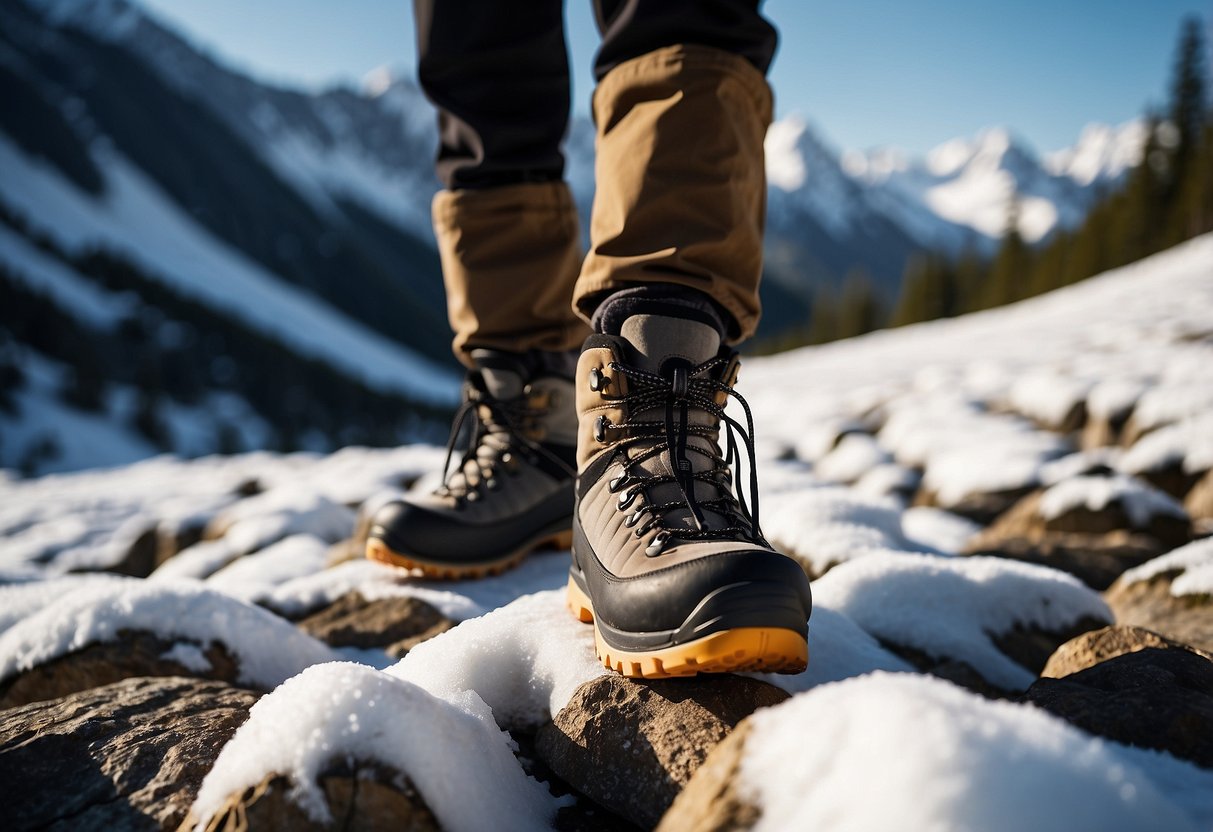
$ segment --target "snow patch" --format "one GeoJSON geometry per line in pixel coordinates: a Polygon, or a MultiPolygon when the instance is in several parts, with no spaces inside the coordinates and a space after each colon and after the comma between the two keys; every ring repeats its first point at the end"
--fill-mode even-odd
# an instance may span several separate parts
{"type": "Polygon", "coordinates": [[[1142,529],[1148,526],[1152,518],[1158,515],[1187,518],[1184,508],[1170,496],[1137,479],[1123,475],[1109,476],[1080,476],[1062,481],[1050,487],[1042,494],[1039,506],[1040,517],[1050,521],[1079,508],[1097,512],[1114,503],[1122,506],[1134,529],[1142,529]]]}

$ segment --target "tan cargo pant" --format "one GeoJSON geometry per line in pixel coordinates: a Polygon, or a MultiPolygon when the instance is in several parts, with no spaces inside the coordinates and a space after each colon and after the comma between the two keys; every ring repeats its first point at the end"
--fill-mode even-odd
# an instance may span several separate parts
{"type": "Polygon", "coordinates": [[[440,191],[433,201],[433,220],[442,262],[456,356],[467,363],[469,349],[481,347],[514,351],[574,349],[588,333],[587,323],[598,302],[611,291],[646,283],[674,283],[703,291],[731,314],[732,343],[753,335],[760,312],[757,290],[761,271],[765,197],[763,139],[772,117],[772,95],[763,75],[746,58],[707,46],[681,45],[662,48],[614,66],[599,83],[592,102],[596,131],[596,187],[590,229],[590,252],[582,259],[575,208],[567,187],[563,182],[527,182],[492,188],[440,191]]]}

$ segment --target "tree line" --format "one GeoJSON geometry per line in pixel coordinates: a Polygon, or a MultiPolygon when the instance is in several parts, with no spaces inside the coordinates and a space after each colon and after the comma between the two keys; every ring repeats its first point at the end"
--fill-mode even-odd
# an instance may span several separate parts
{"type": "Polygon", "coordinates": [[[899,298],[892,309],[883,306],[870,281],[859,269],[847,275],[837,295],[827,287],[815,293],[809,324],[779,346],[817,344],[854,336],[886,326],[901,326],[1000,306],[1059,288],[1140,259],[1213,230],[1213,112],[1208,103],[1210,78],[1201,20],[1190,17],[1182,23],[1167,106],[1146,112],[1144,145],[1140,161],[1125,175],[1118,187],[1097,197],[1083,222],[1073,229],[1058,229],[1037,246],[1028,245],[1019,231],[1019,205],[1013,198],[1008,210],[1006,229],[993,256],[985,256],[971,249],[957,255],[927,251],[911,257],[904,270],[899,298]]]}

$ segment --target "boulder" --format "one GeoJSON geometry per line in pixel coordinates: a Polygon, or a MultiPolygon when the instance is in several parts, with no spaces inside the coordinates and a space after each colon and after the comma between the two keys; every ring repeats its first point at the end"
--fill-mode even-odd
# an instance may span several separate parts
{"type": "Polygon", "coordinates": [[[231,797],[203,828],[208,832],[255,832],[259,830],[298,830],[302,832],[319,832],[332,829],[355,830],[393,829],[402,832],[439,832],[441,827],[420,795],[406,778],[379,765],[341,765],[319,777],[319,785],[331,818],[341,820],[327,823],[312,817],[291,798],[291,784],[287,778],[272,773],[257,785],[231,797]]]}
{"type": "Polygon", "coordinates": [[[666,680],[633,680],[609,674],[581,684],[566,707],[536,737],[536,754],[564,781],[605,808],[647,829],[655,825],[713,748],[744,718],[757,709],[787,700],[789,694],[767,683],[745,677],[728,675],[666,680]]]}
{"type": "Polygon", "coordinates": [[[1018,488],[982,493],[975,492],[966,495],[954,503],[944,504],[935,492],[927,488],[921,488],[916,494],[912,505],[919,506],[938,507],[967,518],[981,525],[988,525],[1034,490],[1031,485],[1018,488]]]}
{"type": "MultiPolygon", "coordinates": [[[[1064,483],[1026,495],[984,531],[969,541],[963,554],[994,555],[1053,567],[1073,574],[1095,589],[1106,589],[1121,573],[1191,540],[1192,527],[1182,508],[1142,484],[1126,485],[1117,481],[1128,492],[1135,488],[1159,501],[1167,510],[1140,511],[1128,505],[1129,497],[1114,496],[1098,509],[1085,504],[1070,505],[1059,511],[1050,510],[1049,498],[1051,490],[1068,485],[1064,483]]],[[[1098,484],[1111,481],[1101,477],[1080,477],[1085,483],[1098,484]]]]}
{"type": "Polygon", "coordinates": [[[732,733],[716,746],[711,754],[697,771],[696,775],[676,797],[656,828],[656,832],[713,832],[717,830],[741,830],[754,828],[762,812],[744,797],[737,788],[746,739],[749,733],[749,723],[743,722],[732,733]]]}
{"type": "Polygon", "coordinates": [[[213,681],[179,678],[131,678],[117,683],[0,712],[0,805],[4,806],[4,826],[10,829],[175,829],[185,817],[203,779],[224,744],[244,721],[258,694],[213,681]]]}
{"type": "Polygon", "coordinates": [[[1168,572],[1143,580],[1118,580],[1103,596],[1115,614],[1117,623],[1147,628],[1169,638],[1213,653],[1213,599],[1206,595],[1174,596],[1170,585],[1179,572],[1168,572]]]}
{"type": "Polygon", "coordinates": [[[1190,517],[1198,521],[1213,521],[1213,470],[1210,470],[1189,490],[1184,500],[1184,506],[1190,517]]]}
{"type": "Polygon", "coordinates": [[[401,657],[418,644],[455,626],[456,622],[448,618],[428,603],[416,598],[406,597],[389,597],[369,601],[356,591],[351,591],[327,607],[311,614],[296,623],[299,628],[334,647],[382,648],[394,657],[401,657]]]}
{"type": "Polygon", "coordinates": [[[133,677],[192,677],[234,683],[239,675],[238,661],[219,643],[204,648],[189,641],[174,642],[146,632],[121,631],[116,641],[90,644],[83,648],[32,668],[0,683],[0,708],[10,708],[38,701],[53,699],[115,683],[133,677]]]}
{"type": "Polygon", "coordinates": [[[1167,638],[1145,628],[1133,626],[1110,626],[1082,634],[1060,646],[1050,657],[1041,673],[1042,677],[1063,678],[1118,656],[1146,649],[1175,649],[1188,650],[1213,660],[1213,655],[1167,638]]]}
{"type": "Polygon", "coordinates": [[[1042,678],[1031,686],[1022,699],[1090,732],[1125,744],[1163,751],[1206,767],[1213,767],[1213,660],[1181,647],[1150,647],[1119,655],[1060,679],[1042,678]]]}

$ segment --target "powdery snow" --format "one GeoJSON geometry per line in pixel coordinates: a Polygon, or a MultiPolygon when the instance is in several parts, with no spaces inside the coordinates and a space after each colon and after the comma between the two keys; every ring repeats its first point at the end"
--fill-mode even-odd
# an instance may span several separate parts
{"type": "Polygon", "coordinates": [[[1108,476],[1080,476],[1064,480],[1048,488],[1041,496],[1039,512],[1044,519],[1051,520],[1076,509],[1083,508],[1093,511],[1099,511],[1114,503],[1121,506],[1135,529],[1147,528],[1152,518],[1159,515],[1186,518],[1187,514],[1179,503],[1167,494],[1137,479],[1123,475],[1108,476]]]}
{"type": "Polygon", "coordinates": [[[331,764],[381,763],[408,777],[444,829],[460,832],[483,830],[528,830],[550,828],[556,806],[542,785],[526,776],[512,753],[510,738],[487,719],[435,697],[415,685],[356,663],[333,663],[312,667],[291,679],[253,705],[248,719],[224,748],[202,784],[192,810],[200,831],[228,797],[258,784],[269,774],[285,775],[291,782],[290,796],[317,824],[333,823],[317,779],[331,764]]]}
{"type": "Polygon", "coordinates": [[[330,648],[271,613],[193,583],[104,582],[76,589],[0,633],[0,681],[92,644],[117,641],[123,631],[146,631],[170,641],[184,639],[205,647],[215,642],[224,645],[239,661],[241,682],[269,690],[309,665],[332,660],[337,656],[330,648]]]}
{"type": "Polygon", "coordinates": [[[810,623],[809,642],[809,665],[803,673],[793,675],[768,673],[747,674],[764,680],[793,694],[809,690],[819,685],[877,671],[910,672],[915,669],[902,659],[884,648],[869,634],[844,614],[815,602],[810,623]]]}
{"type": "Polygon", "coordinates": [[[1187,544],[1171,552],[1125,572],[1119,580],[1126,584],[1147,581],[1168,573],[1180,573],[1172,579],[1170,591],[1173,596],[1213,594],[1213,538],[1204,538],[1187,544]]]}
{"type": "Polygon", "coordinates": [[[594,654],[593,628],[574,619],[566,607],[564,590],[553,590],[524,597],[481,617],[462,622],[459,626],[413,648],[389,673],[419,686],[439,697],[458,702],[470,691],[489,706],[497,723],[506,728],[536,727],[564,707],[580,684],[607,672],[594,654]]]}
{"type": "Polygon", "coordinates": [[[878,639],[919,650],[932,657],[957,659],[971,665],[984,679],[1006,690],[1023,690],[1035,680],[1035,675],[1000,652],[992,639],[1019,627],[1059,631],[1087,617],[1112,623],[1113,615],[1099,595],[1065,572],[995,557],[948,558],[913,554],[875,554],[839,565],[813,584],[816,602],[844,614],[878,639]]]}
{"type": "MultiPolygon", "coordinates": [[[[1150,771],[1137,767],[1144,759],[1114,744],[1090,736],[1041,710],[1004,702],[991,702],[939,680],[902,674],[877,674],[822,687],[753,714],[738,775],[740,796],[761,810],[755,832],[795,829],[827,829],[842,832],[888,829],[1068,832],[1085,829],[1106,832],[1194,832],[1199,827],[1166,796],[1167,783],[1153,780],[1150,771]]],[[[1189,766],[1185,786],[1197,779],[1213,792],[1213,774],[1189,766]]]]}
{"type": "Polygon", "coordinates": [[[293,617],[300,616],[333,602],[348,592],[356,591],[369,601],[392,597],[412,597],[428,603],[450,619],[459,620],[476,617],[503,606],[525,595],[565,586],[568,577],[569,557],[567,552],[534,552],[519,566],[496,576],[461,581],[427,580],[404,570],[363,559],[354,560],[280,584],[260,599],[266,606],[293,617]]]}
{"type": "Polygon", "coordinates": [[[968,519],[944,510],[932,507],[920,506],[907,509],[901,516],[902,529],[907,540],[914,546],[939,554],[959,554],[964,548],[967,542],[981,530],[981,526],[968,519]]]}
{"type": "Polygon", "coordinates": [[[212,588],[249,602],[259,602],[269,595],[276,586],[291,579],[316,573],[324,569],[330,544],[310,534],[298,534],[283,539],[255,553],[238,559],[211,575],[205,582],[212,588]]]}
{"type": "Polygon", "coordinates": [[[905,539],[900,522],[900,504],[891,499],[877,500],[866,499],[845,488],[830,486],[795,492],[782,492],[763,500],[761,518],[765,535],[776,545],[809,565],[814,573],[821,574],[835,564],[889,550],[909,551],[915,548],[905,539]]]}
{"type": "Polygon", "coordinates": [[[1128,473],[1139,474],[1163,469],[1171,465],[1177,465],[1187,473],[1196,474],[1213,468],[1213,405],[1207,413],[1159,428],[1141,438],[1125,453],[1120,462],[1120,468],[1128,473]]]}
{"type": "Polygon", "coordinates": [[[871,435],[860,433],[849,433],[842,437],[837,446],[817,462],[814,468],[815,474],[823,480],[840,483],[852,483],[861,478],[868,470],[892,460],[889,453],[880,447],[875,439],[871,435]]]}

